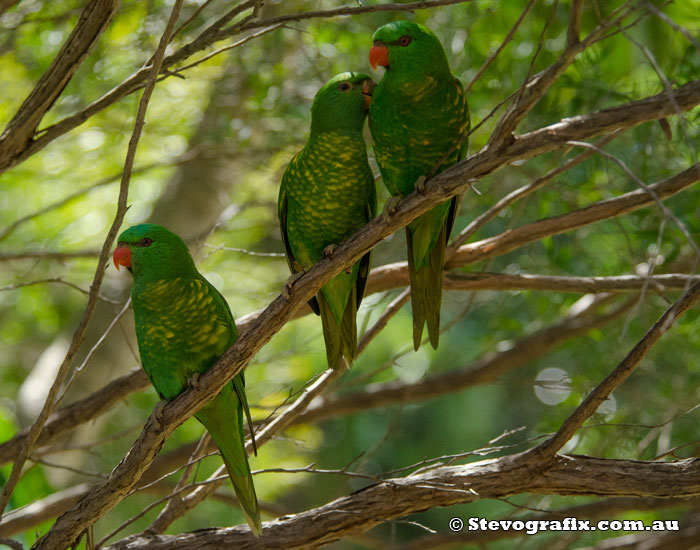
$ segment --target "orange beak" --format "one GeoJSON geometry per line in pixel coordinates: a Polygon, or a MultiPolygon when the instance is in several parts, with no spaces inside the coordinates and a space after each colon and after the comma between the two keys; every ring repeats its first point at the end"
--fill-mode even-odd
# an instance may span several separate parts
{"type": "Polygon", "coordinates": [[[131,257],[132,253],[130,249],[127,244],[123,243],[118,243],[117,247],[113,254],[113,260],[115,267],[119,270],[121,265],[122,266],[129,268],[131,267],[131,257]]]}
{"type": "Polygon", "coordinates": [[[380,41],[375,41],[373,46],[370,51],[369,56],[369,60],[371,65],[374,70],[376,70],[378,65],[385,67],[389,67],[389,53],[387,47],[380,41]]]}
{"type": "Polygon", "coordinates": [[[367,109],[369,109],[372,97],[373,91],[376,86],[373,80],[369,79],[362,82],[362,93],[363,93],[367,109]]]}

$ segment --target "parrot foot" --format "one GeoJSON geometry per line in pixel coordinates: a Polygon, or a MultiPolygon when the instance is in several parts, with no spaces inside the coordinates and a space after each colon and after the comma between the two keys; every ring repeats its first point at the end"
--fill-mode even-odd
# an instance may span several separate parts
{"type": "Polygon", "coordinates": [[[382,214],[386,222],[395,212],[396,214],[397,206],[401,199],[401,197],[397,195],[393,195],[388,198],[384,206],[383,212],[382,214]]]}
{"type": "Polygon", "coordinates": [[[288,302],[290,301],[290,295],[291,289],[297,280],[304,275],[304,271],[302,271],[295,273],[290,276],[285,283],[283,287],[282,294],[283,298],[288,302]]]}
{"type": "Polygon", "coordinates": [[[330,244],[324,248],[323,253],[324,257],[328,257],[332,256],[333,252],[334,252],[338,245],[334,244],[330,244]]]}
{"type": "Polygon", "coordinates": [[[426,176],[422,175],[416,181],[414,185],[415,190],[419,191],[418,192],[418,193],[423,194],[425,190],[426,176]]]}
{"type": "Polygon", "coordinates": [[[189,389],[193,389],[195,390],[199,389],[200,385],[200,381],[201,373],[197,372],[196,372],[192,374],[192,375],[187,381],[187,385],[189,389]]]}
{"type": "Polygon", "coordinates": [[[162,428],[163,424],[164,416],[164,410],[168,402],[161,400],[156,405],[152,414],[159,428],[162,428]]]}

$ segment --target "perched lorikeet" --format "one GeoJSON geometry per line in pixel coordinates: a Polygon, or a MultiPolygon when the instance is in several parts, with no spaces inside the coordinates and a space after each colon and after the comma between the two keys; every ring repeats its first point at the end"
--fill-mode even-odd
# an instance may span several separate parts
{"type": "MultiPolygon", "coordinates": [[[[376,215],[376,191],[373,175],[368,163],[363,128],[374,84],[367,75],[348,72],[335,76],[317,92],[311,108],[311,131],[305,147],[292,159],[283,176],[278,201],[278,212],[287,260],[293,275],[307,270],[325,255],[331,254],[336,245],[358,230],[376,215]]],[[[309,303],[314,312],[321,315],[328,365],[334,367],[343,356],[349,364],[355,358],[357,347],[356,312],[362,300],[370,265],[370,253],[366,253],[355,265],[331,279],[309,303]]]]}
{"type": "MultiPolygon", "coordinates": [[[[132,300],[139,351],[143,367],[150,381],[163,399],[173,399],[188,387],[188,378],[206,372],[237,339],[237,329],[226,299],[198,272],[185,244],[180,237],[160,225],[142,224],[127,229],[119,237],[113,256],[115,267],[126,266],[133,276],[132,300]]],[[[246,415],[252,435],[252,425],[244,387],[244,375],[240,372],[220,393],[194,415],[206,428],[219,448],[237,496],[252,531],[257,536],[262,530],[258,504],[244,443],[243,415],[246,415]]]]}
{"type": "MultiPolygon", "coordinates": [[[[439,173],[465,156],[470,122],[468,108],[462,84],[451,72],[445,51],[437,37],[423,25],[407,21],[398,21],[381,26],[373,35],[374,43],[369,56],[372,67],[385,66],[385,74],[374,91],[369,113],[369,123],[375,155],[384,183],[392,196],[406,196],[416,188],[420,191],[426,177],[439,173]]],[[[445,247],[450,234],[458,207],[458,201],[456,197],[425,213],[406,228],[406,232],[413,315],[413,337],[415,350],[420,346],[424,324],[428,326],[429,339],[435,349],[438,345],[445,247]]]]}

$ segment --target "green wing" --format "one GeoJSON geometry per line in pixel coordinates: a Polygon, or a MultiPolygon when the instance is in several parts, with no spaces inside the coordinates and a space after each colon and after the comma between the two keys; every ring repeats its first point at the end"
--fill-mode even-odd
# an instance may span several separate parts
{"type": "MultiPolygon", "coordinates": [[[[290,243],[287,228],[287,210],[288,204],[286,191],[289,168],[288,167],[283,176],[278,198],[278,216],[280,223],[281,236],[285,249],[285,256],[291,273],[296,273],[300,270],[298,268],[299,262],[295,257],[290,243]]],[[[312,297],[307,303],[316,315],[320,315],[320,308],[316,297],[312,297]]],[[[299,153],[293,157],[289,165],[296,164],[299,153]]]]}
{"type": "MultiPolygon", "coordinates": [[[[254,435],[254,428],[245,391],[244,373],[241,372],[211,401],[204,406],[195,416],[207,429],[219,448],[233,486],[252,531],[258,536],[262,531],[259,507],[246,452],[243,425],[243,414],[246,417],[254,451],[257,455],[257,448],[254,435]]],[[[217,289],[202,277],[206,283],[218,315],[231,325],[231,335],[228,346],[237,340],[237,329],[228,303],[217,289]]]]}

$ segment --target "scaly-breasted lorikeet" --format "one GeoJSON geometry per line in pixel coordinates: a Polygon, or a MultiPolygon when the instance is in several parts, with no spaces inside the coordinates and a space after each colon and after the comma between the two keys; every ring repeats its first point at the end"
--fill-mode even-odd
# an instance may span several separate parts
{"type": "MultiPolygon", "coordinates": [[[[292,159],[283,176],[278,201],[278,212],[287,260],[293,274],[304,272],[326,255],[331,254],[334,247],[359,229],[376,215],[376,191],[373,175],[368,163],[363,128],[374,84],[367,75],[349,72],[336,75],[317,92],[311,108],[311,131],[305,147],[292,159]]],[[[331,279],[309,303],[314,312],[321,315],[328,365],[333,368],[343,356],[349,364],[356,357],[357,345],[356,312],[362,300],[370,265],[370,253],[366,253],[355,265],[331,279]]]]}
{"type": "MultiPolygon", "coordinates": [[[[180,237],[161,226],[153,224],[140,224],[125,230],[120,236],[113,256],[115,267],[126,266],[133,276],[132,300],[139,351],[143,368],[161,398],[171,400],[187,388],[189,377],[206,372],[237,339],[237,328],[226,300],[198,271],[185,244],[180,237]]],[[[252,437],[252,424],[244,387],[244,376],[242,371],[217,395],[194,415],[206,428],[219,448],[237,496],[252,531],[257,537],[262,531],[259,509],[244,442],[243,415],[247,417],[252,437]]]]}
{"type": "MultiPolygon", "coordinates": [[[[437,37],[423,25],[407,21],[398,21],[381,26],[373,35],[373,46],[370,52],[370,62],[375,70],[378,64],[385,67],[385,74],[374,91],[369,114],[369,123],[375,155],[384,183],[392,196],[406,196],[416,188],[420,191],[426,177],[436,174],[463,158],[466,154],[468,129],[470,125],[468,108],[462,84],[451,72],[445,51],[437,37]]],[[[425,213],[407,227],[406,232],[413,315],[413,331],[414,349],[419,349],[424,326],[427,322],[429,339],[435,349],[438,345],[445,247],[453,225],[459,202],[457,196],[425,213]]]]}

